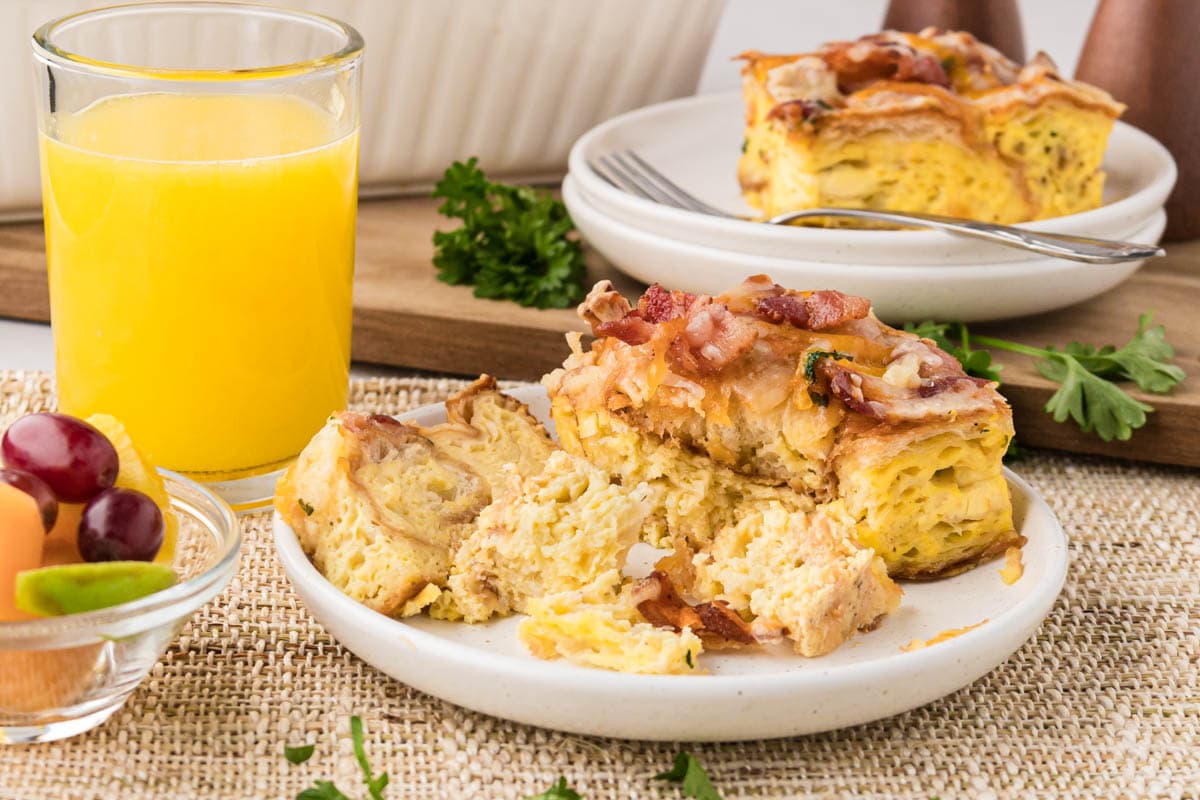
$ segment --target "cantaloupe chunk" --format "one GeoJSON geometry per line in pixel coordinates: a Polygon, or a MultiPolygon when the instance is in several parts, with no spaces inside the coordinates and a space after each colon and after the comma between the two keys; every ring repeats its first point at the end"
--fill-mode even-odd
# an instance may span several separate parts
{"type": "Polygon", "coordinates": [[[0,621],[9,621],[33,618],[15,607],[14,586],[16,574],[23,570],[40,567],[46,536],[36,501],[30,496],[10,485],[0,483],[0,621]]]}

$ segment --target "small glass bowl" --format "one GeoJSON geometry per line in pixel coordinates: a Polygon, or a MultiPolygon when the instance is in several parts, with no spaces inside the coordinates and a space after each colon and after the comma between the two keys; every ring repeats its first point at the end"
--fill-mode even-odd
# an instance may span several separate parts
{"type": "Polygon", "coordinates": [[[237,569],[242,533],[236,516],[224,501],[198,483],[166,470],[160,470],[180,524],[174,563],[180,581],[170,588],[129,603],[87,613],[25,621],[0,623],[0,744],[57,740],[79,734],[99,725],[120,708],[131,692],[140,684],[191,615],[224,588],[237,569]]]}

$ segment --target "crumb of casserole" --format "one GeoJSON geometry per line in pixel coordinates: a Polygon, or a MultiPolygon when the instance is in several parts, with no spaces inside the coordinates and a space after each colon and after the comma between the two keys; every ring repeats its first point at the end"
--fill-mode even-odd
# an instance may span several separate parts
{"type": "Polygon", "coordinates": [[[436,615],[476,622],[525,609],[533,597],[581,589],[623,565],[630,548],[636,543],[649,510],[648,489],[642,484],[626,487],[612,484],[607,473],[578,457],[559,450],[551,455],[539,473],[523,478],[513,466],[508,469],[509,487],[478,515],[474,529],[457,550],[445,593],[434,607],[436,615]]]}
{"type": "Polygon", "coordinates": [[[563,658],[581,665],[625,672],[648,674],[695,674],[704,648],[700,638],[687,628],[677,632],[645,622],[626,593],[617,594],[611,589],[620,576],[615,571],[602,576],[593,584],[575,590],[551,594],[528,600],[526,611],[530,615],[518,626],[518,636],[536,657],[546,659],[563,658]]]}
{"type": "Polygon", "coordinates": [[[736,610],[753,614],[760,633],[774,628],[792,640],[796,653],[811,657],[827,654],[859,631],[871,629],[899,606],[902,590],[888,577],[885,564],[871,549],[862,547],[856,539],[854,521],[839,503],[824,505],[811,514],[791,513],[777,504],[751,513],[735,525],[719,530],[711,544],[694,558],[697,579],[695,592],[698,596],[723,600],[736,610]]]}

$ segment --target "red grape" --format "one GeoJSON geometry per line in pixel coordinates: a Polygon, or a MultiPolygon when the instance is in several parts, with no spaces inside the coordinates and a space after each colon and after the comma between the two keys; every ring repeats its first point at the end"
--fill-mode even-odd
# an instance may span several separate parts
{"type": "Polygon", "coordinates": [[[137,560],[152,561],[162,545],[164,534],[164,520],[160,509],[147,495],[135,490],[112,488],[103,491],[90,501],[83,510],[78,535],[78,547],[86,562],[137,560]]]}
{"type": "Polygon", "coordinates": [[[49,533],[53,528],[58,516],[58,502],[52,489],[42,480],[31,473],[20,470],[8,468],[0,468],[0,483],[9,485],[29,495],[36,501],[45,531],[49,533]]]}
{"type": "Polygon", "coordinates": [[[0,442],[0,453],[6,466],[33,474],[48,484],[60,501],[71,503],[84,502],[113,485],[120,467],[117,451],[103,433],[82,420],[63,414],[44,412],[22,416],[10,426],[0,442]]]}

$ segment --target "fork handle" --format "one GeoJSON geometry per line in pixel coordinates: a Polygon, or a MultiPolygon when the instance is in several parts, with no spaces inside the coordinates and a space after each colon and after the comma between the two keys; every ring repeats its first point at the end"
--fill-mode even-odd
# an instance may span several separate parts
{"type": "Polygon", "coordinates": [[[941,230],[1054,257],[1089,263],[1114,263],[1137,260],[1164,255],[1164,250],[1159,246],[1062,234],[1049,234],[1003,225],[930,214],[842,208],[816,208],[785,213],[766,220],[770,224],[785,224],[797,219],[828,216],[867,219],[941,230]]]}

